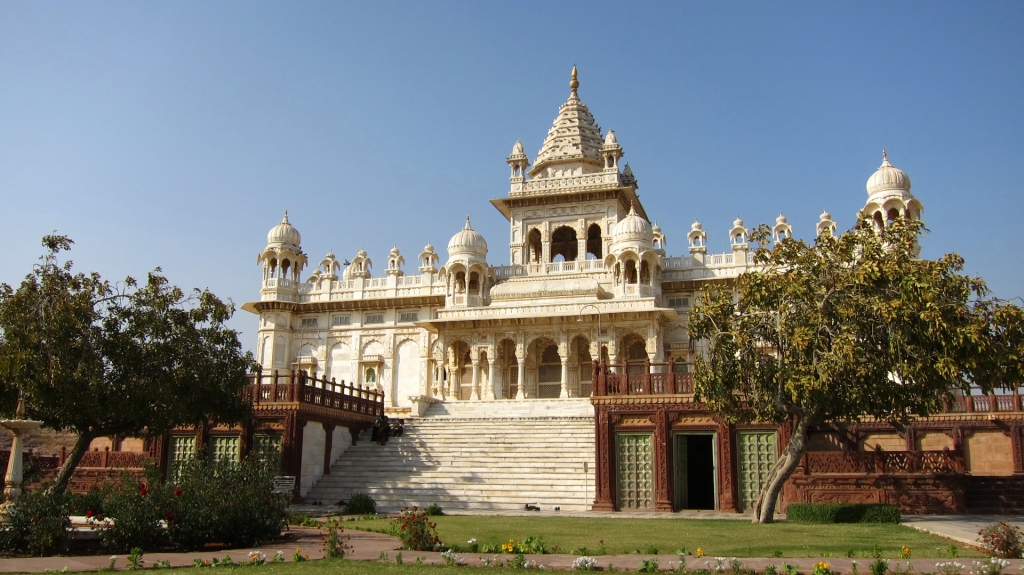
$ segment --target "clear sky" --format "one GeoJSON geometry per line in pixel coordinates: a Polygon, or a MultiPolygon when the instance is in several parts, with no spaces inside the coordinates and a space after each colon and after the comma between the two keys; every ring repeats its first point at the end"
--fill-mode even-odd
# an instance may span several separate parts
{"type": "MultiPolygon", "coordinates": [[[[887,148],[893,164],[909,174],[931,233],[922,241],[925,258],[958,251],[1001,298],[1024,296],[1021,218],[1024,213],[1024,2],[384,2],[0,2],[0,282],[18,283],[42,252],[39,238],[56,230],[73,238],[76,267],[116,279],[161,267],[172,282],[183,287],[206,287],[238,304],[258,298],[261,273],[255,259],[286,208],[313,265],[329,250],[349,259],[363,246],[382,275],[388,250],[397,243],[414,271],[415,257],[429,240],[441,253],[468,213],[489,242],[491,265],[508,264],[508,223],[487,201],[508,194],[506,157],[518,137],[532,160],[567,95],[570,68],[579,66],[580,93],[603,130],[614,129],[638,180],[646,212],[664,228],[670,255],[687,254],[685,236],[695,218],[708,230],[710,252],[727,251],[730,223],[739,215],[750,226],[786,214],[798,237],[811,238],[820,211],[828,209],[844,230],[867,199],[865,184],[887,148]]],[[[254,347],[255,317],[240,311],[233,322],[247,348],[254,347]]]]}

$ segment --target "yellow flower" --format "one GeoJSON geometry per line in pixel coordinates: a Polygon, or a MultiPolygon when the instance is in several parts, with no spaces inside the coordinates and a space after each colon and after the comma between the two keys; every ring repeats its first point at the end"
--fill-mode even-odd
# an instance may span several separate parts
{"type": "Polygon", "coordinates": [[[696,557],[700,557],[704,556],[704,552],[702,548],[698,547],[696,550],[695,555],[696,557]]]}

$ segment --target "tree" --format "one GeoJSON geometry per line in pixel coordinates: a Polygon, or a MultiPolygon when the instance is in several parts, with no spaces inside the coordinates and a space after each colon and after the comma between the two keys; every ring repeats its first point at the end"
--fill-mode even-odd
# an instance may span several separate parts
{"type": "Polygon", "coordinates": [[[240,422],[249,411],[240,394],[254,363],[250,353],[242,353],[237,333],[224,325],[235,309],[208,291],[193,290],[191,294],[169,284],[157,268],[142,284],[131,278],[113,285],[96,274],[72,273],[72,262],[59,262],[58,253],[71,249],[71,239],[55,235],[42,238],[47,252],[17,289],[3,283],[0,288],[0,410],[10,413],[19,394],[24,398],[28,416],[53,429],[78,433],[78,439],[57,476],[53,490],[64,491],[79,461],[95,437],[160,435],[176,427],[240,422]]]}
{"type": "Polygon", "coordinates": [[[1020,385],[1024,352],[1024,315],[1018,306],[990,298],[983,280],[962,275],[963,259],[954,253],[933,261],[916,259],[917,240],[923,229],[921,222],[898,219],[879,233],[863,218],[853,229],[836,238],[824,233],[812,244],[789,238],[770,244],[770,230],[763,224],[750,235],[755,246],[755,270],[741,275],[734,286],[707,286],[690,316],[691,335],[703,345],[695,366],[695,392],[712,410],[732,421],[757,421],[791,424],[792,437],[770,472],[757,500],[754,523],[771,523],[779,493],[806,451],[809,428],[828,422],[853,422],[865,416],[902,423],[940,411],[958,389],[968,392],[972,384],[986,391],[1020,385]]]}

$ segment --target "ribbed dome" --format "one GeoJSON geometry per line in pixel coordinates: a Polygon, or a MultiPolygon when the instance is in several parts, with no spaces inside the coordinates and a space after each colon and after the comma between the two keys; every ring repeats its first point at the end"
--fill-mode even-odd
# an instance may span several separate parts
{"type": "Polygon", "coordinates": [[[268,232],[267,241],[268,245],[278,244],[290,246],[298,249],[301,244],[301,236],[297,229],[290,224],[287,211],[285,211],[282,221],[268,232]]]}
{"type": "Polygon", "coordinates": [[[488,250],[487,244],[483,236],[474,230],[471,226],[469,215],[467,216],[465,227],[451,238],[448,245],[449,258],[461,254],[479,255],[485,257],[488,250]]]}
{"type": "Polygon", "coordinates": [[[907,174],[892,165],[888,160],[886,151],[883,149],[883,163],[875,173],[867,181],[866,188],[869,195],[882,191],[889,190],[901,190],[909,192],[911,188],[911,182],[907,174]]]}
{"type": "Polygon", "coordinates": [[[631,206],[629,214],[615,225],[614,229],[613,242],[617,244],[624,242],[639,242],[647,244],[653,244],[653,232],[650,223],[636,214],[633,206],[631,206]]]}

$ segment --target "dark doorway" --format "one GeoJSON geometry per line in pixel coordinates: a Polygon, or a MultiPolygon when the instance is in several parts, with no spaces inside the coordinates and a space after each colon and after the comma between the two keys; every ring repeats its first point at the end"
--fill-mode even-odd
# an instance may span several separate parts
{"type": "Polygon", "coordinates": [[[674,505],[676,509],[693,509],[712,510],[716,508],[716,480],[714,434],[708,433],[681,433],[674,436],[674,505]]]}

